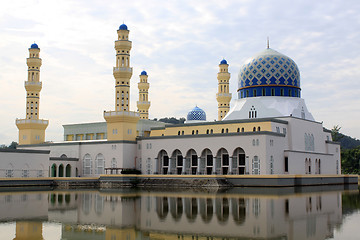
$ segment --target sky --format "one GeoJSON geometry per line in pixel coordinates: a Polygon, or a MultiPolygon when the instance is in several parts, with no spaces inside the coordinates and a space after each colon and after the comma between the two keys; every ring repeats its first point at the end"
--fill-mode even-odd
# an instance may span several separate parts
{"type": "Polygon", "coordinates": [[[315,119],[329,129],[336,125],[341,126],[341,132],[360,139],[360,66],[360,0],[293,0],[227,0],[218,1],[208,0],[170,0],[166,1],[140,0],[126,1],[122,0],[18,0],[3,2],[0,11],[0,104],[0,144],[8,145],[13,141],[18,141],[18,130],[15,124],[15,118],[25,118],[26,93],[23,82],[27,80],[27,65],[28,49],[34,41],[39,45],[42,62],[40,76],[43,86],[40,99],[40,118],[49,120],[46,136],[46,141],[63,141],[63,124],[95,122],[104,121],[103,111],[115,110],[115,82],[112,72],[115,62],[114,42],[117,37],[117,30],[123,22],[129,27],[132,46],[130,63],[133,68],[133,75],[131,81],[130,110],[137,111],[138,90],[139,74],[144,70],[148,72],[150,109],[150,118],[175,117],[186,117],[187,113],[197,105],[205,111],[209,121],[217,119],[217,103],[216,98],[218,65],[223,58],[227,60],[231,74],[230,89],[233,97],[231,107],[237,97],[238,74],[242,65],[253,56],[266,48],[267,36],[270,40],[270,48],[289,56],[297,63],[301,74],[301,94],[315,119]]]}

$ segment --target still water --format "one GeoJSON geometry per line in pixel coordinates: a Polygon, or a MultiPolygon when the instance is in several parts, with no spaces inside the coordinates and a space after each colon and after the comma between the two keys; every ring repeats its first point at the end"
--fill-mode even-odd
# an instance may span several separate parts
{"type": "Polygon", "coordinates": [[[360,239],[360,195],[356,185],[352,191],[341,186],[334,187],[284,188],[237,188],[222,192],[204,192],[184,191],[180,192],[162,191],[110,190],[78,190],[66,191],[62,190],[48,191],[37,190],[20,192],[0,191],[0,239],[38,239],[97,240],[174,239],[270,239],[274,240],[297,239],[360,239]]]}

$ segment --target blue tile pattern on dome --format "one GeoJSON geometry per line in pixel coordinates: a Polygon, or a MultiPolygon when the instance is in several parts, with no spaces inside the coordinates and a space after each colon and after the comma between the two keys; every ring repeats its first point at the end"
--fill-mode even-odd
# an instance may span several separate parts
{"type": "Polygon", "coordinates": [[[34,49],[38,49],[39,48],[37,44],[35,43],[33,43],[30,48],[34,49]]]}
{"type": "Polygon", "coordinates": [[[239,77],[239,88],[250,87],[255,87],[271,85],[285,85],[291,87],[295,87],[300,88],[300,73],[298,68],[295,62],[290,58],[272,49],[269,48],[254,56],[251,61],[243,66],[240,72],[239,77]]]}
{"type": "Polygon", "coordinates": [[[206,121],[206,115],[205,111],[204,111],[200,108],[196,106],[196,107],[191,110],[187,115],[187,121],[206,121]]]}
{"type": "Polygon", "coordinates": [[[119,30],[128,30],[128,29],[127,25],[123,24],[121,26],[120,24],[119,30]]]}
{"type": "Polygon", "coordinates": [[[142,71],[140,75],[147,75],[147,72],[146,71],[142,71]]]}

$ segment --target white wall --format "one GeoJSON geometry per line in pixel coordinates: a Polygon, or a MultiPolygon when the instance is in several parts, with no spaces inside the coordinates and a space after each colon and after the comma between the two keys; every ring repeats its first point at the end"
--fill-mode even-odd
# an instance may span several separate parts
{"type": "Polygon", "coordinates": [[[24,173],[26,177],[38,177],[42,175],[42,177],[48,177],[49,161],[49,152],[31,151],[23,151],[19,150],[9,151],[4,151],[0,151],[0,178],[5,178],[7,174],[6,175],[7,170],[12,170],[12,177],[24,177],[24,173]]]}

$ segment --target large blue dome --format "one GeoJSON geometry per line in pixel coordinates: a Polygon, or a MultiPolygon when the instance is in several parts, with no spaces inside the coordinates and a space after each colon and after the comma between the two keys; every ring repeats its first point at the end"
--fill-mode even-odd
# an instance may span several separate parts
{"type": "Polygon", "coordinates": [[[205,111],[204,111],[200,108],[196,106],[196,107],[191,110],[187,115],[187,121],[206,121],[206,115],[205,111]]]}
{"type": "Polygon", "coordinates": [[[140,75],[147,75],[147,72],[146,71],[142,71],[140,75]]]}
{"type": "Polygon", "coordinates": [[[121,26],[120,24],[119,30],[128,30],[128,29],[127,25],[123,24],[121,26]]]}
{"type": "Polygon", "coordinates": [[[34,49],[38,49],[39,48],[37,44],[35,43],[33,43],[30,48],[34,49]]]}
{"type": "Polygon", "coordinates": [[[277,96],[296,97],[300,97],[300,72],[295,62],[290,58],[272,49],[268,48],[253,57],[252,59],[241,68],[238,81],[238,86],[239,98],[266,96],[277,96]]]}

